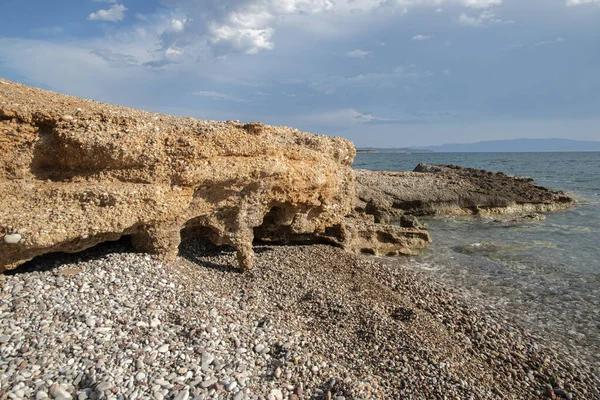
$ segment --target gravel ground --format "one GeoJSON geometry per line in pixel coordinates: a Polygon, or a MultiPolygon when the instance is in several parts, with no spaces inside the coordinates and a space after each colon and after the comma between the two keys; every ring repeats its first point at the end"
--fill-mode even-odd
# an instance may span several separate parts
{"type": "Polygon", "coordinates": [[[18,399],[262,399],[522,399],[547,398],[600,399],[599,367],[567,354],[559,345],[550,348],[497,313],[491,313],[420,273],[394,266],[384,260],[352,255],[330,246],[256,246],[256,269],[244,274],[237,272],[234,251],[197,240],[184,243],[177,263],[167,267],[146,255],[133,253],[125,241],[103,245],[76,255],[50,255],[35,260],[9,275],[0,276],[0,398],[18,399]]]}

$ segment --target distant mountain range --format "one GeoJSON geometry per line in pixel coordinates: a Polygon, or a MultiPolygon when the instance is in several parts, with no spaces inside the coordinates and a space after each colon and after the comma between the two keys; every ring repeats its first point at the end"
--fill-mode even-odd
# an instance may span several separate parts
{"type": "Polygon", "coordinates": [[[357,151],[359,153],[401,153],[405,154],[422,153],[430,153],[434,151],[414,148],[383,148],[365,147],[363,148],[358,148],[357,151]]]}
{"type": "Polygon", "coordinates": [[[436,152],[571,152],[594,151],[600,151],[600,141],[580,141],[568,139],[556,139],[525,139],[503,140],[485,141],[473,143],[457,144],[447,144],[436,146],[425,146],[418,149],[414,149],[413,152],[425,150],[436,152]]]}

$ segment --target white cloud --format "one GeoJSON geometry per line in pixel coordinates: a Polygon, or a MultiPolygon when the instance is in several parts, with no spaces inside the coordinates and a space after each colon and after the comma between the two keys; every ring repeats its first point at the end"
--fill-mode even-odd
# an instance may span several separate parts
{"type": "Polygon", "coordinates": [[[401,66],[389,72],[375,72],[360,74],[348,77],[338,76],[321,76],[314,79],[308,84],[313,89],[328,95],[334,94],[338,88],[345,87],[356,87],[370,89],[392,88],[396,87],[401,83],[417,83],[424,79],[431,77],[432,73],[428,71],[419,71],[415,65],[401,66]]]}
{"type": "Polygon", "coordinates": [[[214,91],[198,91],[191,94],[198,96],[206,97],[210,98],[214,100],[222,100],[236,102],[246,102],[246,100],[238,98],[237,97],[222,93],[214,91]]]}
{"type": "Polygon", "coordinates": [[[176,58],[184,54],[184,53],[181,49],[174,47],[170,47],[165,50],[165,55],[166,57],[171,59],[176,58]]]}
{"type": "Polygon", "coordinates": [[[187,19],[183,18],[184,19],[175,19],[175,18],[171,20],[171,22],[170,31],[176,33],[180,33],[184,30],[187,19]]]}
{"type": "Polygon", "coordinates": [[[128,9],[121,4],[116,4],[105,10],[101,9],[88,15],[88,20],[99,20],[112,22],[123,21],[125,13],[128,9]]]}
{"type": "Polygon", "coordinates": [[[600,5],[600,0],[567,0],[566,3],[567,6],[575,6],[587,4],[596,4],[600,5]]]}
{"type": "Polygon", "coordinates": [[[458,2],[467,7],[476,8],[488,8],[494,6],[498,6],[502,4],[502,0],[461,0],[458,2]]]}
{"type": "Polygon", "coordinates": [[[92,0],[95,2],[113,3],[116,3],[116,0],[92,0]]]}
{"type": "Polygon", "coordinates": [[[554,40],[548,41],[542,41],[534,44],[533,46],[536,47],[544,46],[546,45],[560,43],[565,42],[565,39],[561,37],[559,37],[554,40]]]}
{"type": "Polygon", "coordinates": [[[327,14],[343,17],[354,18],[358,15],[373,12],[379,9],[391,7],[403,13],[415,7],[430,7],[435,10],[445,4],[474,9],[486,9],[503,4],[501,0],[205,0],[201,2],[197,0],[162,0],[166,5],[172,7],[173,13],[180,16],[176,21],[187,19],[184,30],[176,22],[162,40],[163,48],[175,46],[182,48],[187,44],[201,42],[208,43],[217,54],[224,54],[232,52],[254,54],[274,48],[276,31],[278,27],[285,23],[299,23],[306,22],[307,29],[315,29],[316,23],[310,15],[327,14]]]}
{"type": "Polygon", "coordinates": [[[458,20],[459,24],[466,26],[478,27],[482,27],[487,25],[506,24],[511,24],[515,22],[511,20],[503,20],[497,17],[495,13],[491,11],[487,10],[482,12],[479,16],[473,17],[468,15],[464,13],[461,13],[458,20]]]}
{"type": "Polygon", "coordinates": [[[413,42],[414,41],[425,41],[430,39],[434,36],[430,35],[425,35],[419,34],[412,37],[413,42]]]}
{"type": "Polygon", "coordinates": [[[353,109],[340,109],[303,117],[303,119],[307,120],[314,124],[332,127],[345,127],[368,123],[384,122],[391,122],[391,119],[374,117],[371,113],[363,113],[353,109]]]}
{"type": "Polygon", "coordinates": [[[442,73],[446,76],[451,76],[451,71],[447,69],[443,69],[445,70],[442,70],[442,73]]]}
{"type": "Polygon", "coordinates": [[[540,47],[548,45],[556,44],[566,42],[566,40],[562,37],[557,37],[556,39],[552,40],[542,41],[532,44],[528,44],[516,43],[508,46],[507,49],[510,50],[515,50],[529,48],[540,47]]]}
{"type": "Polygon", "coordinates": [[[17,71],[35,85],[47,87],[67,94],[122,104],[130,103],[134,93],[148,86],[155,77],[149,72],[137,65],[138,61],[135,57],[123,54],[130,52],[119,48],[108,50],[94,50],[90,44],[74,40],[64,44],[39,40],[7,38],[0,38],[0,46],[3,50],[3,66],[10,69],[17,71]]]}
{"type": "Polygon", "coordinates": [[[243,28],[239,26],[223,25],[212,23],[210,26],[210,42],[215,45],[224,44],[234,50],[248,54],[255,54],[263,50],[269,50],[273,49],[274,45],[271,39],[274,33],[274,29],[269,27],[265,28],[243,28]]]}
{"type": "Polygon", "coordinates": [[[139,62],[136,58],[132,56],[114,52],[109,49],[106,48],[102,49],[96,49],[91,51],[91,53],[96,55],[104,60],[110,67],[117,68],[130,67],[135,66],[139,66],[139,62]]]}
{"type": "Polygon", "coordinates": [[[360,49],[356,49],[346,53],[347,56],[351,58],[364,58],[373,53],[370,51],[365,51],[360,49]]]}
{"type": "Polygon", "coordinates": [[[395,3],[403,7],[426,6],[430,6],[435,7],[435,12],[439,12],[443,9],[440,6],[444,4],[452,4],[461,6],[469,8],[479,9],[490,8],[496,6],[502,5],[502,0],[395,0],[395,3]]]}

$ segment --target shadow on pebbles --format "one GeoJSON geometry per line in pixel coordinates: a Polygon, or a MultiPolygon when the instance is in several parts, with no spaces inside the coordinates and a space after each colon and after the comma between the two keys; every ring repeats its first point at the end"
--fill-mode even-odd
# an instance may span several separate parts
{"type": "Polygon", "coordinates": [[[199,240],[183,243],[177,263],[168,267],[143,254],[134,254],[126,242],[111,243],[74,255],[52,255],[34,260],[10,275],[0,276],[0,398],[23,399],[276,399],[529,399],[534,398],[599,399],[598,365],[592,366],[558,348],[550,349],[498,313],[493,315],[476,304],[468,303],[456,292],[417,273],[381,259],[351,255],[330,246],[256,246],[256,268],[248,273],[237,272],[234,252],[199,240]]]}

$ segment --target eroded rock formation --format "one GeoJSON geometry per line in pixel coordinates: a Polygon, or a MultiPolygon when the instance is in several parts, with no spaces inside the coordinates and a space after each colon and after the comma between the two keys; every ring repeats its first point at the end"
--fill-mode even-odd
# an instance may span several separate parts
{"type": "Polygon", "coordinates": [[[215,243],[232,245],[237,251],[240,265],[244,268],[252,267],[254,228],[263,224],[263,217],[275,209],[280,211],[272,222],[298,234],[317,234],[341,222],[352,209],[355,186],[353,173],[349,166],[356,155],[352,143],[344,139],[304,133],[292,128],[267,126],[259,123],[217,122],[170,116],[120,107],[58,94],[6,81],[0,80],[0,234],[0,270],[11,269],[38,255],[51,252],[75,252],[124,235],[131,235],[133,244],[140,250],[155,254],[168,263],[176,257],[182,229],[203,228],[215,243]]]}
{"type": "Polygon", "coordinates": [[[570,208],[575,201],[562,191],[554,191],[535,185],[531,179],[507,176],[506,174],[453,166],[445,166],[426,164],[419,164],[413,172],[391,172],[356,170],[357,186],[357,208],[361,211],[374,216],[376,222],[386,223],[397,220],[404,215],[469,214],[501,214],[546,212],[570,208]]]}
{"type": "Polygon", "coordinates": [[[154,254],[164,262],[175,260],[182,235],[204,235],[219,245],[231,245],[236,249],[240,266],[245,269],[252,268],[254,238],[279,242],[328,242],[352,252],[384,255],[413,254],[430,242],[428,232],[411,222],[391,226],[374,223],[372,216],[354,212],[355,176],[350,167],[356,153],[353,144],[345,139],[305,133],[286,127],[274,127],[256,123],[241,124],[236,121],[219,122],[164,115],[101,103],[42,90],[0,79],[0,245],[0,272],[13,268],[39,255],[56,252],[78,252],[102,242],[130,236],[135,249],[154,254]]]}
{"type": "Polygon", "coordinates": [[[373,217],[362,213],[352,213],[339,223],[331,226],[320,232],[304,234],[293,232],[289,227],[266,222],[255,230],[255,237],[267,242],[308,244],[313,243],[328,243],[341,247],[351,253],[376,255],[381,256],[415,255],[432,242],[428,231],[415,220],[401,219],[394,225],[375,223],[373,217]]]}

